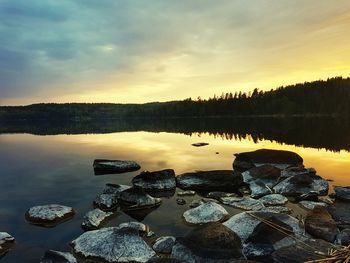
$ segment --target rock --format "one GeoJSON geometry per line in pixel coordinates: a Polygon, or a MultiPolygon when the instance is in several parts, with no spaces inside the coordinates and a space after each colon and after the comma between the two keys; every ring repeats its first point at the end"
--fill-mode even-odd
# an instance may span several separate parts
{"type": "Polygon", "coordinates": [[[97,208],[95,209],[90,211],[85,214],[82,224],[82,228],[88,230],[96,229],[100,227],[101,223],[102,224],[110,218],[113,214],[114,213],[109,212],[105,212],[97,208]]]}
{"type": "Polygon", "coordinates": [[[299,201],[299,205],[303,208],[308,210],[312,210],[317,206],[327,207],[327,204],[326,204],[322,202],[305,201],[301,201],[300,203],[299,201]]]}
{"type": "Polygon", "coordinates": [[[204,203],[201,199],[196,199],[192,201],[189,205],[190,208],[194,208],[199,206],[204,203]]]}
{"type": "Polygon", "coordinates": [[[134,186],[142,188],[147,192],[151,191],[168,191],[176,188],[175,172],[171,169],[166,169],[164,170],[151,172],[145,171],[147,172],[143,172],[132,179],[132,182],[134,186]]]}
{"type": "Polygon", "coordinates": [[[177,238],[177,241],[172,250],[171,258],[176,259],[182,262],[201,262],[206,263],[213,262],[230,262],[235,259],[243,258],[241,241],[235,233],[220,223],[208,223],[201,227],[192,230],[188,235],[183,238],[177,238]]]}
{"type": "Polygon", "coordinates": [[[334,241],[339,231],[335,222],[325,208],[318,206],[317,206],[311,211],[307,213],[305,220],[305,227],[306,231],[314,237],[324,239],[325,241],[332,242],[334,241]]]}
{"type": "Polygon", "coordinates": [[[118,200],[121,204],[123,206],[123,210],[145,209],[159,206],[161,203],[161,199],[159,198],[155,198],[147,194],[143,189],[134,187],[121,192],[118,200]]]}
{"type": "Polygon", "coordinates": [[[284,169],[290,166],[299,166],[303,164],[303,159],[297,154],[293,152],[287,151],[276,150],[264,149],[254,151],[235,154],[236,157],[233,164],[233,168],[238,170],[243,171],[247,170],[255,166],[261,166],[259,165],[269,164],[281,169],[284,169]]]}
{"type": "Polygon", "coordinates": [[[296,201],[298,202],[303,201],[307,201],[318,202],[319,200],[319,196],[318,198],[319,194],[316,192],[312,191],[307,193],[306,193],[296,197],[296,201]]]}
{"type": "Polygon", "coordinates": [[[208,198],[217,199],[215,200],[220,200],[220,198],[225,197],[235,197],[239,196],[235,193],[232,193],[217,191],[213,192],[209,192],[207,195],[208,198]]]}
{"type": "Polygon", "coordinates": [[[222,206],[213,202],[209,202],[205,203],[200,205],[200,206],[190,209],[185,212],[184,212],[183,216],[186,222],[192,224],[202,224],[210,222],[216,222],[221,221],[227,218],[229,214],[228,213],[222,206]]]}
{"type": "Polygon", "coordinates": [[[196,192],[194,191],[189,190],[187,191],[181,191],[176,194],[179,196],[192,196],[196,194],[196,192]]]}
{"type": "Polygon", "coordinates": [[[208,143],[200,142],[198,143],[193,143],[192,146],[199,147],[206,146],[210,144],[208,143]]]}
{"type": "Polygon", "coordinates": [[[94,206],[106,211],[108,211],[115,210],[118,206],[118,202],[117,195],[112,193],[111,194],[107,194],[103,193],[97,196],[93,202],[94,206]]]}
{"type": "Polygon", "coordinates": [[[344,201],[349,201],[350,203],[350,186],[346,187],[335,187],[335,192],[337,200],[338,199],[340,199],[344,201]]]}
{"type": "Polygon", "coordinates": [[[43,257],[40,262],[41,263],[77,263],[77,262],[76,258],[70,253],[68,252],[62,252],[53,250],[50,250],[46,251],[43,257]]]}
{"type": "Polygon", "coordinates": [[[270,207],[265,207],[259,210],[261,212],[267,212],[278,213],[291,214],[292,212],[292,210],[290,208],[282,206],[268,206],[270,207]]]}
{"type": "Polygon", "coordinates": [[[149,246],[139,235],[138,231],[132,228],[124,227],[125,228],[113,227],[105,228],[98,230],[89,231],[84,233],[72,242],[72,246],[75,252],[88,259],[92,259],[101,261],[112,262],[146,262],[154,256],[155,256],[155,252],[149,246]]]}
{"type": "Polygon", "coordinates": [[[129,228],[137,230],[141,235],[146,235],[146,236],[151,232],[149,226],[146,225],[140,222],[125,222],[127,223],[122,223],[117,227],[122,228],[129,228]]]}
{"type": "Polygon", "coordinates": [[[26,220],[33,224],[42,225],[42,226],[51,227],[61,223],[72,218],[73,217],[75,212],[74,211],[71,207],[55,204],[49,204],[51,205],[47,205],[35,206],[29,209],[25,214],[26,220]]]}
{"type": "Polygon", "coordinates": [[[171,236],[165,236],[157,239],[153,246],[153,250],[157,252],[157,253],[170,254],[175,243],[176,239],[175,237],[171,236]]]}
{"type": "Polygon", "coordinates": [[[102,193],[105,194],[113,194],[117,196],[115,197],[119,197],[121,192],[125,191],[126,190],[131,188],[131,186],[126,185],[114,184],[108,183],[102,193]]]}
{"type": "Polygon", "coordinates": [[[343,228],[350,228],[350,212],[349,214],[350,208],[350,203],[345,201],[340,201],[342,200],[337,199],[334,203],[333,205],[326,207],[327,211],[331,214],[333,219],[337,222],[338,227],[343,228]]]}
{"type": "Polygon", "coordinates": [[[323,240],[319,239],[307,239],[302,242],[298,242],[292,245],[278,249],[272,254],[272,258],[270,262],[279,263],[291,263],[310,262],[314,260],[319,260],[327,257],[328,253],[333,249],[336,249],[333,245],[323,240]]]}
{"type": "Polygon", "coordinates": [[[268,206],[278,206],[286,204],[288,201],[288,199],[282,195],[278,194],[271,194],[260,198],[259,200],[263,205],[268,206]]]}
{"type": "Polygon", "coordinates": [[[223,197],[225,198],[221,198],[221,202],[226,205],[245,210],[252,210],[256,211],[261,209],[264,208],[264,205],[258,200],[248,197],[223,197]]]}
{"type": "Polygon", "coordinates": [[[334,201],[328,196],[319,196],[318,198],[320,202],[321,202],[325,203],[329,205],[333,205],[334,203],[334,201]]]}
{"type": "Polygon", "coordinates": [[[96,175],[108,174],[115,173],[121,173],[135,171],[140,169],[141,168],[139,164],[138,165],[135,161],[123,160],[113,160],[99,159],[95,159],[93,165],[94,171],[96,175]]]}
{"type": "Polygon", "coordinates": [[[299,174],[306,174],[311,173],[316,174],[316,170],[313,168],[306,168],[302,165],[298,166],[292,167],[288,167],[288,168],[282,170],[281,173],[281,177],[284,178],[290,177],[299,174]]]}
{"type": "Polygon", "coordinates": [[[13,247],[15,242],[15,238],[11,236],[11,235],[6,232],[0,232],[0,256],[4,255],[5,254],[13,247]]]}
{"type": "Polygon", "coordinates": [[[266,195],[272,194],[274,192],[261,180],[258,180],[250,182],[249,186],[250,188],[251,197],[254,198],[259,198],[266,195]]]}
{"type": "Polygon", "coordinates": [[[175,259],[167,258],[162,258],[157,257],[153,258],[146,262],[149,263],[185,263],[183,262],[175,259]]]}
{"type": "Polygon", "coordinates": [[[344,246],[349,246],[350,244],[350,228],[346,228],[348,229],[344,229],[337,235],[336,240],[336,244],[338,244],[344,246]]]}
{"type": "Polygon", "coordinates": [[[329,185],[327,181],[323,179],[319,176],[310,173],[308,174],[300,174],[292,176],[284,180],[279,183],[273,188],[275,192],[287,196],[297,196],[311,192],[316,192],[320,195],[326,195],[328,192],[329,185]]]}
{"type": "Polygon", "coordinates": [[[177,198],[176,201],[178,205],[182,205],[186,204],[186,200],[182,198],[177,198]]]}
{"type": "Polygon", "coordinates": [[[177,186],[184,190],[193,190],[201,192],[220,191],[235,192],[239,187],[242,183],[242,178],[241,174],[228,170],[214,170],[212,171],[200,171],[191,173],[187,173],[180,175],[176,177],[177,186]]]}

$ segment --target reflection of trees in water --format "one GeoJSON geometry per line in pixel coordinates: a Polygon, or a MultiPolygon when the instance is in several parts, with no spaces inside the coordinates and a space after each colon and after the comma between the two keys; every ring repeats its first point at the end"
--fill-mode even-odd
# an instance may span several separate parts
{"type": "Polygon", "coordinates": [[[182,118],[160,119],[149,119],[105,120],[82,122],[56,122],[52,123],[44,122],[14,122],[0,123],[0,133],[28,133],[41,135],[60,134],[80,134],[142,131],[179,133],[191,136],[196,135],[208,134],[217,138],[228,140],[251,140],[256,143],[262,140],[268,140],[305,147],[319,148],[323,148],[334,151],[346,150],[350,151],[350,121],[346,118],[316,117],[272,118],[182,118]]]}

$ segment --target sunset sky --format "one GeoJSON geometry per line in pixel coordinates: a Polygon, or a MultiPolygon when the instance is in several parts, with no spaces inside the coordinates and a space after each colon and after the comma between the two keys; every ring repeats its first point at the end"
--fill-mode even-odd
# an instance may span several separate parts
{"type": "Polygon", "coordinates": [[[174,100],[200,96],[204,98],[225,92],[248,91],[257,88],[264,90],[284,85],[336,76],[350,77],[350,0],[268,0],[136,0],[0,0],[0,105],[27,104],[41,102],[142,102],[174,100]]]}

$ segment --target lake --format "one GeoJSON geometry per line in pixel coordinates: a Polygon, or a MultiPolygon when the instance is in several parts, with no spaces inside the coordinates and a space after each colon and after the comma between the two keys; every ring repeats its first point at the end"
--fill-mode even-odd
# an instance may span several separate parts
{"type": "MultiPolygon", "coordinates": [[[[231,169],[235,153],[255,150],[261,148],[279,149],[293,151],[302,156],[306,167],[314,167],[321,177],[331,180],[333,185],[350,185],[350,156],[349,149],[348,126],[339,122],[335,125],[332,120],[320,126],[313,120],[304,120],[302,126],[293,126],[282,124],[280,120],[275,124],[269,124],[267,120],[260,121],[269,127],[254,125],[248,121],[242,126],[237,126],[237,121],[230,124],[216,119],[209,126],[200,120],[188,121],[175,120],[168,124],[160,123],[142,124],[138,122],[121,125],[117,122],[109,125],[72,124],[32,126],[8,124],[0,128],[0,165],[1,169],[0,200],[0,231],[8,232],[16,238],[16,246],[0,260],[4,262],[38,262],[47,249],[66,251],[70,250],[69,242],[83,233],[80,224],[85,213],[92,209],[92,202],[98,193],[102,191],[106,183],[129,184],[133,176],[137,175],[140,171],[128,173],[95,176],[92,165],[93,160],[97,158],[135,160],[142,166],[141,170],[153,171],[168,168],[174,169],[177,174],[198,170],[231,169]],[[45,228],[29,224],[25,221],[24,214],[31,206],[51,203],[57,203],[74,207],[76,214],[74,218],[53,228],[45,228]],[[209,146],[195,147],[190,145],[197,142],[207,142],[209,146]],[[216,121],[222,124],[216,126],[216,121]]],[[[176,205],[176,196],[164,199],[161,206],[148,214],[142,221],[146,224],[158,235],[171,235],[180,236],[185,234],[192,228],[184,224],[181,215],[189,207],[176,205]]],[[[123,222],[136,221],[132,216],[119,211],[107,225],[113,226],[123,222]]],[[[239,213],[237,209],[227,208],[230,214],[239,213]]],[[[185,197],[188,202],[199,197],[185,197]]]]}

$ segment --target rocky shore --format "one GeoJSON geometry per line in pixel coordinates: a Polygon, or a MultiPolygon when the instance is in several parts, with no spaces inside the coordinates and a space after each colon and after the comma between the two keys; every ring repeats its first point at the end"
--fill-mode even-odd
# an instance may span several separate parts
{"type": "MultiPolygon", "coordinates": [[[[294,152],[262,149],[256,151],[237,154],[233,162],[233,170],[197,171],[176,175],[174,170],[148,171],[142,172],[133,178],[129,185],[107,184],[102,192],[97,194],[95,200],[91,200],[92,208],[84,217],[81,225],[84,232],[70,243],[71,251],[48,250],[39,261],[43,263],[56,262],[179,262],[193,263],[274,262],[303,262],[315,260],[319,262],[329,257],[331,251],[350,251],[350,187],[330,187],[328,181],[319,176],[314,168],[304,167],[302,157],[294,152]],[[119,212],[138,214],[134,218],[140,221],[150,212],[162,205],[162,197],[173,197],[178,205],[186,207],[186,211],[177,215],[186,224],[192,226],[192,230],[184,236],[160,236],[149,227],[141,222],[125,222],[116,226],[108,225],[109,220],[119,212]],[[230,214],[227,210],[231,207],[237,209],[238,213],[230,214]]],[[[29,223],[46,227],[53,227],[74,217],[75,209],[61,204],[47,204],[29,208],[24,217],[29,223]]],[[[140,169],[140,165],[133,161],[109,160],[97,159],[94,163],[95,174],[121,173],[140,169]]],[[[15,238],[5,232],[0,232],[0,256],[15,248],[15,238]]]]}

